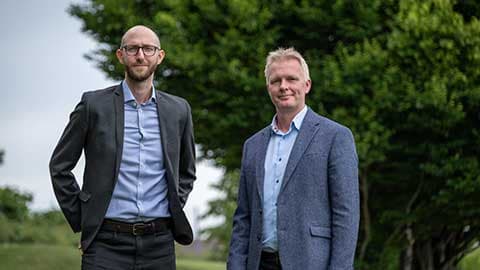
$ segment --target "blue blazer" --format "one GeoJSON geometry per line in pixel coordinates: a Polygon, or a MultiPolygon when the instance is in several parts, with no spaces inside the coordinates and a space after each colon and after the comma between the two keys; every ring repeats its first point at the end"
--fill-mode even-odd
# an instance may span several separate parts
{"type": "MultiPolygon", "coordinates": [[[[358,232],[359,213],[358,162],[353,136],[349,129],[335,122],[323,117],[308,109],[288,161],[277,202],[277,229],[280,261],[284,270],[296,270],[353,269],[353,264],[358,232]]],[[[267,148],[272,128],[268,126],[251,137],[244,143],[238,198],[238,206],[233,217],[233,229],[227,266],[228,270],[258,270],[262,248],[262,213],[264,166],[267,148]]]]}

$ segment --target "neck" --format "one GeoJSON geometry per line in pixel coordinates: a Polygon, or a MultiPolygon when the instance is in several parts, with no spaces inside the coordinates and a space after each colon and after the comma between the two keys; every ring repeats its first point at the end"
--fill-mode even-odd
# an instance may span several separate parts
{"type": "Polygon", "coordinates": [[[298,110],[287,111],[281,110],[283,111],[277,110],[276,121],[278,129],[282,131],[283,132],[287,132],[289,129],[293,120],[295,117],[303,108],[302,108],[298,110]]]}
{"type": "Polygon", "coordinates": [[[129,79],[131,78],[126,77],[125,80],[133,95],[135,99],[138,103],[143,103],[145,102],[151,97],[152,93],[152,87],[153,77],[148,78],[147,80],[141,81],[136,81],[129,79]]]}

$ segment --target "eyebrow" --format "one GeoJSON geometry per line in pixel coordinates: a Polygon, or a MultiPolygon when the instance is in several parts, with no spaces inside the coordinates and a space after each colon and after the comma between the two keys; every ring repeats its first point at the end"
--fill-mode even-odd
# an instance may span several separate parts
{"type": "Polygon", "coordinates": [[[123,47],[127,46],[131,46],[142,47],[148,46],[160,48],[158,45],[148,44],[141,44],[143,45],[135,44],[124,44],[123,47]]]}

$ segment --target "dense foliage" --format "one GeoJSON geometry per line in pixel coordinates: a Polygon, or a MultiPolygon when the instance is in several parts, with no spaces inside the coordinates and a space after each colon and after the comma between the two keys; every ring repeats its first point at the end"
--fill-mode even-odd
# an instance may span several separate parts
{"type": "Polygon", "coordinates": [[[210,215],[225,216],[226,222],[210,230],[211,237],[217,238],[225,255],[230,232],[231,218],[235,203],[241,149],[244,140],[271,121],[274,111],[266,93],[263,69],[267,52],[281,46],[294,46],[304,54],[310,66],[313,88],[306,102],[315,110],[350,127],[355,135],[360,161],[360,181],[362,196],[362,220],[356,265],[364,269],[452,269],[479,238],[480,230],[480,123],[480,61],[480,5],[473,1],[425,0],[294,1],[290,0],[278,1],[147,0],[127,1],[92,0],[85,4],[71,5],[70,13],[82,20],[84,31],[99,42],[99,49],[86,56],[111,78],[121,79],[124,71],[113,56],[124,30],[133,25],[143,24],[151,27],[159,34],[167,56],[156,75],[156,87],[187,98],[192,106],[196,135],[203,157],[212,159],[227,170],[225,176],[217,186],[224,197],[211,203],[210,215]]]}
{"type": "Polygon", "coordinates": [[[32,200],[32,195],[28,193],[24,193],[10,187],[0,187],[0,243],[32,243],[55,244],[74,246],[77,247],[79,236],[72,233],[62,214],[59,210],[54,210],[38,213],[33,213],[29,210],[28,205],[32,200]]]}

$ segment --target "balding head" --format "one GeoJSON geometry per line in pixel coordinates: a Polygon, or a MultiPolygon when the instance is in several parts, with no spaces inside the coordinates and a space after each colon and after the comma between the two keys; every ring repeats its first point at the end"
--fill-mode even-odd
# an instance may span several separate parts
{"type": "Polygon", "coordinates": [[[160,42],[158,36],[149,28],[143,25],[139,25],[131,28],[123,35],[120,48],[116,50],[116,55],[119,62],[125,66],[125,77],[130,86],[133,82],[142,83],[146,82],[149,86],[152,82],[154,73],[157,67],[162,61],[165,56],[165,52],[160,47],[160,42]]]}
{"type": "Polygon", "coordinates": [[[123,36],[121,41],[121,45],[120,48],[123,48],[123,46],[128,45],[130,40],[141,39],[150,39],[152,44],[148,44],[157,46],[161,48],[159,37],[157,35],[153,30],[145,26],[141,25],[136,25],[127,30],[123,36]]]}

